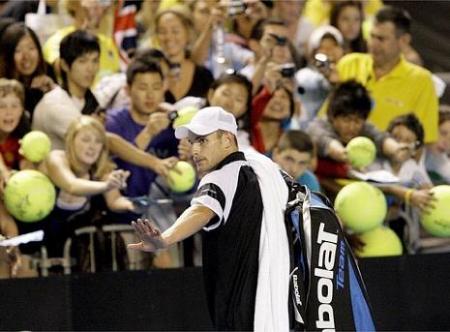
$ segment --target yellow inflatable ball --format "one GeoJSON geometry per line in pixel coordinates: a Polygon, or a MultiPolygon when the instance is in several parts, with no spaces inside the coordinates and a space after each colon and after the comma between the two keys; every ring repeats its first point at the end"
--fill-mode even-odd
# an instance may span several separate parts
{"type": "Polygon", "coordinates": [[[372,140],[366,137],[361,136],[353,138],[346,146],[347,155],[351,165],[356,168],[362,168],[367,166],[373,163],[375,159],[376,155],[376,147],[372,140]]]}
{"type": "Polygon", "coordinates": [[[6,208],[15,218],[21,221],[30,223],[39,221],[46,217],[53,209],[55,202],[56,192],[53,184],[45,174],[35,170],[24,170],[16,173],[8,180],[4,192],[4,200],[6,208]]]}
{"type": "Polygon", "coordinates": [[[174,192],[179,193],[185,192],[191,190],[195,184],[196,178],[196,174],[195,170],[191,164],[187,162],[183,161],[178,161],[174,168],[170,170],[167,177],[167,181],[170,189],[174,192]]]}
{"type": "Polygon", "coordinates": [[[20,142],[20,153],[28,160],[35,163],[39,162],[45,159],[49,153],[51,149],[51,142],[48,136],[44,132],[38,131],[31,131],[22,138],[20,142]]]}
{"type": "Polygon", "coordinates": [[[360,240],[365,244],[361,249],[356,250],[356,254],[360,257],[372,257],[395,256],[402,255],[403,249],[401,241],[397,235],[393,230],[389,228],[384,226],[380,226],[368,232],[359,235],[360,240]]]}
{"type": "Polygon", "coordinates": [[[336,197],[334,207],[338,216],[339,216],[345,227],[356,233],[361,233],[366,232],[375,228],[382,224],[385,218],[387,211],[387,204],[384,194],[377,188],[365,182],[354,182],[343,187],[338,193],[336,197]]]}
{"type": "Polygon", "coordinates": [[[430,234],[437,237],[450,237],[450,185],[442,185],[432,188],[431,191],[436,201],[433,202],[434,207],[430,211],[422,213],[421,219],[421,223],[424,229],[430,234]]]}
{"type": "Polygon", "coordinates": [[[188,124],[196,113],[198,112],[198,108],[193,106],[187,106],[177,111],[177,115],[174,120],[173,124],[173,128],[177,128],[183,125],[184,125],[188,124]]]}

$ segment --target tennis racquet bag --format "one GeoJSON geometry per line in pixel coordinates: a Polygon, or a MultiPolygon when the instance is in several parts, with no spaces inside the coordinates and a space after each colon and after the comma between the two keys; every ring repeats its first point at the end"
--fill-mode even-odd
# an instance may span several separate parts
{"type": "Polygon", "coordinates": [[[365,287],[354,257],[332,206],[326,197],[309,191],[308,188],[292,181],[287,180],[290,188],[290,197],[285,214],[285,218],[290,246],[291,259],[290,290],[290,307],[291,327],[296,331],[376,331],[371,309],[365,287]]]}

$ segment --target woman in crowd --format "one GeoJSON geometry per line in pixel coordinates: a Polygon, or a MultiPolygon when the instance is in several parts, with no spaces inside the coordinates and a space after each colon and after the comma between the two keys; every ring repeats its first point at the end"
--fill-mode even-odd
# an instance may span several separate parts
{"type": "Polygon", "coordinates": [[[166,94],[166,101],[170,103],[174,103],[185,96],[206,97],[209,87],[213,81],[213,76],[207,69],[202,66],[197,65],[190,59],[188,48],[190,41],[190,35],[192,27],[192,23],[183,7],[175,6],[170,9],[160,12],[156,18],[156,33],[157,39],[162,50],[169,61],[171,69],[169,75],[169,89],[166,94]]]}
{"type": "Polygon", "coordinates": [[[0,77],[4,77],[10,79],[16,79],[24,85],[25,91],[25,109],[31,113],[33,112],[36,105],[41,99],[44,94],[49,91],[55,86],[54,79],[54,74],[51,66],[48,66],[44,60],[40,43],[34,31],[23,24],[18,22],[10,25],[4,29],[0,39],[0,77]]]}
{"type": "Polygon", "coordinates": [[[251,136],[252,146],[258,151],[267,155],[271,154],[284,130],[284,126],[294,113],[295,105],[291,90],[282,85],[277,87],[271,92],[265,88],[256,96],[253,98],[252,107],[251,130],[251,136]]]}
{"type": "Polygon", "coordinates": [[[334,4],[330,16],[330,24],[338,29],[341,33],[344,39],[344,50],[345,54],[355,52],[367,52],[367,44],[363,36],[362,25],[364,21],[364,14],[361,1],[342,1],[334,4]]]}
{"type": "Polygon", "coordinates": [[[74,229],[84,225],[71,225],[70,217],[87,209],[91,196],[103,194],[108,208],[114,212],[134,211],[135,207],[130,200],[122,196],[119,191],[125,184],[129,173],[121,170],[114,170],[115,165],[109,160],[108,149],[106,143],[106,133],[102,124],[91,116],[81,116],[80,118],[72,122],[67,132],[65,150],[53,150],[41,166],[41,171],[47,174],[57,188],[57,200],[53,211],[46,219],[46,243],[50,256],[61,256],[64,242],[74,229]]]}

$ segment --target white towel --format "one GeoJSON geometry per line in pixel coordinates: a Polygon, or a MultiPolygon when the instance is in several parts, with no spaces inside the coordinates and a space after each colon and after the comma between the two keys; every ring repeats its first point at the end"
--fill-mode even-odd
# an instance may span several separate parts
{"type": "Polygon", "coordinates": [[[288,189],[277,165],[268,158],[256,152],[246,150],[245,155],[248,162],[255,172],[258,178],[264,206],[261,229],[259,255],[258,281],[256,294],[254,324],[254,330],[258,332],[262,331],[273,332],[271,331],[281,332],[289,330],[288,298],[289,294],[289,274],[290,264],[288,242],[284,220],[284,214],[288,197],[288,189]]]}

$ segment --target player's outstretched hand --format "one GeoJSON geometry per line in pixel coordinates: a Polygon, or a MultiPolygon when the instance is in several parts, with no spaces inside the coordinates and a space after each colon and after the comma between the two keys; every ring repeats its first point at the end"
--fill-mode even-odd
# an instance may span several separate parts
{"type": "Polygon", "coordinates": [[[151,223],[148,219],[137,219],[137,221],[133,221],[132,225],[137,235],[141,241],[138,243],[128,245],[128,248],[133,249],[150,252],[154,252],[163,249],[167,248],[167,244],[162,237],[160,230],[153,225],[151,223]]]}

